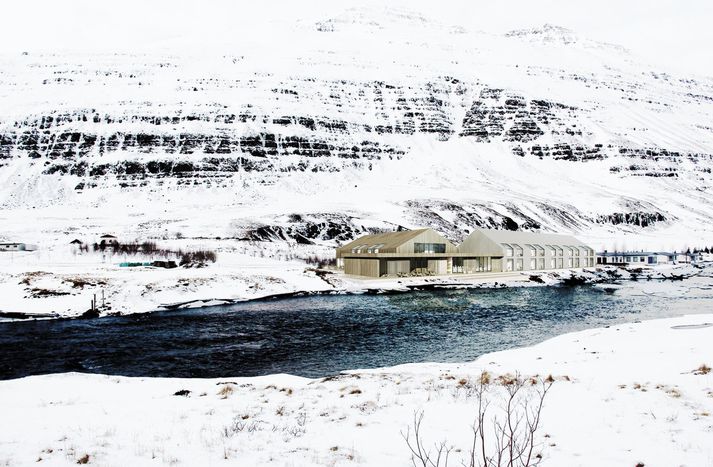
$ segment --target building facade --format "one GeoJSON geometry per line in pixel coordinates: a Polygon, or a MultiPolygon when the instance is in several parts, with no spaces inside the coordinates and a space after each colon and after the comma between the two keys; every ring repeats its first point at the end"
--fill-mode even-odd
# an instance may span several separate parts
{"type": "Polygon", "coordinates": [[[337,265],[344,268],[345,274],[372,277],[414,275],[450,274],[449,265],[449,259],[457,254],[457,248],[449,241],[431,229],[411,230],[368,235],[359,238],[337,249],[336,253],[337,265]]]}
{"type": "Polygon", "coordinates": [[[395,277],[452,274],[473,274],[489,272],[532,271],[555,269],[591,267],[595,264],[594,251],[574,237],[561,235],[479,229],[474,231],[457,247],[432,229],[419,229],[362,236],[336,250],[337,265],[344,268],[345,274],[372,277],[395,277]]]}
{"type": "Polygon", "coordinates": [[[666,264],[675,264],[696,262],[703,260],[703,255],[699,253],[656,252],[618,252],[616,251],[612,252],[604,251],[597,254],[597,264],[604,265],[631,265],[640,266],[666,264]]]}
{"type": "Polygon", "coordinates": [[[33,251],[37,249],[37,245],[23,243],[11,242],[6,242],[4,243],[0,243],[0,251],[33,251]]]}
{"type": "Polygon", "coordinates": [[[502,272],[521,271],[533,271],[593,267],[595,263],[595,251],[574,237],[565,235],[484,229],[476,229],[458,247],[459,252],[476,254],[489,257],[492,271],[502,272]]]}

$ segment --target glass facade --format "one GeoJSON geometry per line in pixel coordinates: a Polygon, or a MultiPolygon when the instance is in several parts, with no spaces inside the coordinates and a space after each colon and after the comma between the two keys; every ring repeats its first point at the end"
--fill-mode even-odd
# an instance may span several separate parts
{"type": "Polygon", "coordinates": [[[414,243],[414,253],[446,253],[446,245],[443,243],[414,243]]]}
{"type": "Polygon", "coordinates": [[[506,266],[505,271],[509,272],[514,270],[514,260],[512,259],[507,259],[506,262],[506,266]]]}

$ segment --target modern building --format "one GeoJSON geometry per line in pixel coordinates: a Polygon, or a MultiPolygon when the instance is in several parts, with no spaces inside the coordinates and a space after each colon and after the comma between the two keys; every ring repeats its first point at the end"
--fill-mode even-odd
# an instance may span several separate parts
{"type": "Polygon", "coordinates": [[[504,272],[593,267],[595,263],[595,251],[574,237],[565,235],[529,232],[485,229],[476,229],[458,247],[459,253],[469,253],[490,259],[490,267],[492,271],[504,272]]]}
{"type": "Polygon", "coordinates": [[[9,251],[33,251],[37,249],[37,245],[15,242],[7,242],[5,243],[0,243],[0,251],[4,252],[9,251]]]}
{"type": "Polygon", "coordinates": [[[657,252],[630,251],[624,252],[613,251],[615,252],[604,251],[597,254],[597,264],[604,265],[637,265],[641,266],[648,265],[689,263],[702,260],[702,254],[698,253],[657,252]]]}
{"type": "Polygon", "coordinates": [[[532,271],[538,270],[592,267],[595,262],[594,251],[574,237],[562,235],[478,229],[473,232],[457,247],[432,229],[411,230],[367,235],[336,249],[337,265],[344,268],[345,274],[371,277],[458,274],[473,274],[487,272],[532,271]]]}
{"type": "Polygon", "coordinates": [[[426,229],[408,230],[368,235],[363,236],[337,249],[336,253],[337,265],[344,268],[345,274],[375,277],[386,276],[447,274],[451,272],[448,266],[451,258],[457,254],[457,249],[452,243],[432,229],[426,229]]]}

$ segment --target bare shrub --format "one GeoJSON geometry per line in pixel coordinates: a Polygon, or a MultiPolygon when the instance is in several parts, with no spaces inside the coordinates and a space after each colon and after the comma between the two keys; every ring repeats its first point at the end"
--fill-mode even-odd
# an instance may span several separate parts
{"type": "Polygon", "coordinates": [[[200,267],[204,266],[208,263],[215,263],[217,259],[217,256],[215,252],[207,250],[198,250],[191,252],[179,252],[180,260],[180,265],[186,267],[200,267]]]}
{"type": "Polygon", "coordinates": [[[318,256],[314,255],[310,255],[302,259],[308,264],[319,268],[336,267],[336,258],[334,257],[325,258],[318,256]]]}
{"type": "Polygon", "coordinates": [[[79,458],[76,462],[78,464],[88,464],[90,460],[90,456],[88,454],[84,454],[83,456],[79,458]]]}
{"type": "Polygon", "coordinates": [[[222,434],[224,438],[229,438],[241,432],[253,433],[262,430],[262,424],[266,422],[259,420],[248,421],[242,416],[236,416],[231,423],[223,428],[222,434]]]}
{"type": "Polygon", "coordinates": [[[711,372],[711,368],[707,365],[705,364],[701,364],[697,369],[692,372],[696,375],[705,375],[711,372]]]}
{"type": "MultiPolygon", "coordinates": [[[[180,258],[180,264],[183,266],[203,266],[209,263],[215,263],[217,259],[216,252],[209,250],[199,250],[187,252],[159,247],[154,241],[132,242],[120,242],[114,238],[110,240],[103,240],[99,243],[95,243],[91,246],[94,252],[101,252],[110,251],[114,253],[133,256],[141,254],[143,255],[158,256],[166,258],[171,257],[180,258]]],[[[88,246],[82,243],[80,246],[80,251],[89,251],[88,246]]]]}
{"type": "Polygon", "coordinates": [[[447,467],[448,463],[448,458],[453,447],[448,447],[445,441],[435,444],[433,450],[429,449],[426,445],[422,437],[421,428],[424,416],[423,410],[414,412],[413,425],[408,427],[406,433],[402,432],[402,436],[411,452],[411,460],[414,467],[447,467]]]}
{"type": "MultiPolygon", "coordinates": [[[[494,379],[484,371],[474,384],[469,380],[458,381],[458,387],[466,388],[470,397],[474,397],[476,402],[476,417],[472,427],[472,443],[466,459],[462,462],[465,467],[526,467],[538,465],[542,459],[536,434],[540,426],[541,414],[545,398],[555,380],[551,376],[544,378],[524,378],[517,374],[513,375],[507,374],[494,379]],[[497,391],[503,394],[502,404],[496,407],[491,407],[491,400],[488,396],[489,391],[497,391]]],[[[426,447],[421,434],[421,427],[424,416],[423,412],[416,411],[411,425],[403,436],[411,453],[412,464],[416,467],[447,467],[450,454],[454,448],[445,441],[436,444],[430,449],[426,447]]]]}

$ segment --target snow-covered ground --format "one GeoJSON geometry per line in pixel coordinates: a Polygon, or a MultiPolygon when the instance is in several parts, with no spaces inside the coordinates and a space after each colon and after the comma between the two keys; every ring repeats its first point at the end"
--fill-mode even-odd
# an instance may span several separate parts
{"type": "MultiPolygon", "coordinates": [[[[164,237],[140,237],[122,232],[120,239],[125,242],[155,241],[159,247],[175,251],[211,250],[217,253],[217,261],[201,268],[120,267],[120,263],[170,259],[177,261],[176,256],[125,255],[90,251],[102,232],[98,230],[94,235],[68,234],[46,235],[42,248],[36,251],[0,253],[0,313],[7,317],[17,314],[39,316],[78,316],[90,309],[92,300],[96,297],[100,315],[151,312],[166,306],[203,306],[298,292],[315,293],[357,293],[369,290],[406,290],[410,287],[442,284],[472,287],[554,285],[572,274],[567,270],[540,274],[542,282],[530,281],[530,273],[500,273],[372,280],[346,276],[338,270],[317,271],[315,265],[306,262],[306,258],[333,259],[334,249],[326,245],[297,245],[283,241],[248,241],[232,239],[196,238],[176,238],[175,234],[164,237]],[[90,252],[82,252],[76,245],[70,245],[70,238],[78,238],[89,245],[90,252]]],[[[697,274],[701,272],[688,265],[665,265],[654,269],[649,268],[642,278],[649,276],[659,279],[675,274],[697,274]]],[[[631,278],[628,272],[621,270],[615,274],[625,280],[631,278]]]]}
{"type": "MultiPolygon", "coordinates": [[[[305,258],[333,259],[334,249],[325,246],[288,244],[284,242],[253,242],[230,239],[151,239],[165,249],[189,251],[203,249],[217,252],[217,261],[201,268],[120,267],[121,262],[138,262],[169,259],[179,261],[176,257],[113,254],[91,251],[91,244],[100,239],[98,234],[93,237],[78,236],[90,246],[90,252],[81,252],[63,236],[57,238],[47,237],[42,249],[35,251],[8,252],[0,253],[0,312],[11,314],[18,313],[43,316],[78,316],[88,310],[92,299],[96,296],[98,305],[105,303],[99,314],[125,314],[155,311],[165,305],[194,302],[186,306],[202,306],[297,292],[357,292],[369,289],[402,289],[406,286],[441,282],[452,283],[449,277],[382,280],[366,280],[346,277],[340,272],[335,270],[324,275],[316,273],[315,266],[306,262],[305,258]]],[[[463,283],[474,284],[524,284],[528,278],[519,274],[488,274],[480,278],[471,276],[463,283]]]]}
{"type": "MultiPolygon", "coordinates": [[[[402,435],[409,429],[416,411],[424,413],[421,435],[428,450],[442,441],[452,448],[448,465],[459,465],[469,452],[477,406],[474,391],[483,371],[491,378],[485,392],[489,414],[498,414],[505,394],[500,376],[518,373],[524,377],[555,378],[543,408],[536,449],[546,466],[672,466],[704,466],[713,464],[713,375],[704,367],[713,365],[713,314],[705,314],[618,325],[563,335],[531,347],[486,354],[474,362],[459,364],[413,364],[374,370],[356,370],[334,377],[313,380],[281,374],[254,378],[188,379],[133,378],[72,373],[31,377],[0,382],[0,465],[70,465],[83,459],[95,465],[286,465],[328,465],[411,466],[410,454],[402,435]]],[[[534,390],[528,386],[523,394],[535,396],[534,390]]]]}

